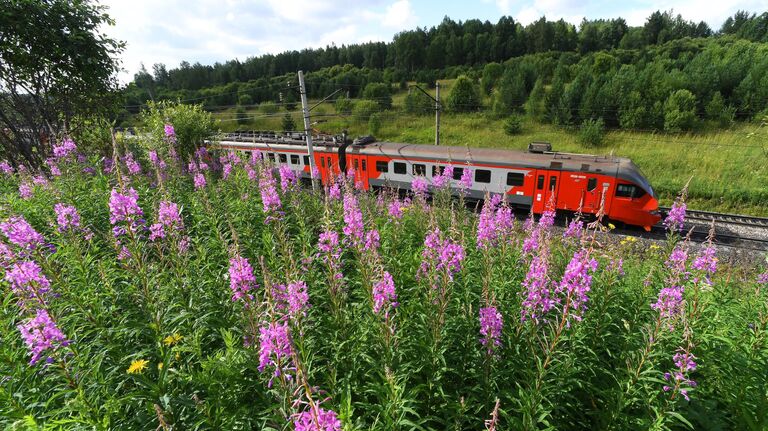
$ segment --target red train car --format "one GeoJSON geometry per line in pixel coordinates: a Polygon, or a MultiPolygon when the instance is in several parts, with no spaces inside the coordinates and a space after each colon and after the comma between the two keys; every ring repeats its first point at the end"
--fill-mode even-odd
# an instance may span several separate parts
{"type": "MultiPolygon", "coordinates": [[[[466,169],[471,170],[472,185],[466,192],[469,199],[482,200],[487,193],[502,195],[513,206],[539,214],[545,211],[545,207],[551,200],[558,211],[596,214],[602,205],[604,213],[609,219],[632,225],[640,226],[648,230],[661,219],[658,209],[658,199],[651,186],[634,163],[626,158],[552,152],[547,144],[536,143],[531,145],[528,151],[425,145],[385,142],[376,142],[371,139],[346,143],[334,138],[326,138],[314,142],[314,162],[325,185],[332,177],[346,171],[353,171],[355,178],[365,189],[387,187],[410,189],[412,181],[418,176],[423,176],[431,183],[433,177],[440,174],[445,166],[452,165],[454,170],[451,186],[455,193],[459,193],[459,182],[466,169]]],[[[260,152],[278,164],[286,164],[309,178],[309,158],[303,136],[299,134],[286,135],[248,133],[228,135],[219,143],[220,148],[260,152]]]]}

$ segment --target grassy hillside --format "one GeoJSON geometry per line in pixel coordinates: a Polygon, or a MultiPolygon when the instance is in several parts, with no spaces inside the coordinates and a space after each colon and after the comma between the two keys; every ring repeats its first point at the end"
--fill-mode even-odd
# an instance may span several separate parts
{"type": "MultiPolygon", "coordinates": [[[[559,127],[526,119],[521,133],[514,136],[505,135],[503,128],[504,119],[498,119],[484,113],[458,114],[443,113],[441,124],[441,143],[445,145],[523,149],[533,140],[552,142],[555,151],[615,155],[631,158],[642,170],[662,197],[662,204],[669,205],[690,178],[689,199],[690,206],[698,209],[744,213],[768,216],[768,165],[766,161],[768,150],[764,138],[748,136],[759,126],[748,123],[739,123],[728,130],[690,134],[670,134],[636,131],[608,131],[602,147],[585,147],[578,142],[576,129],[559,127]]],[[[380,113],[381,127],[376,137],[381,140],[426,144],[434,143],[434,115],[414,115],[403,112],[402,107],[406,92],[402,91],[393,95],[393,110],[380,113]]],[[[325,121],[313,127],[325,133],[337,133],[346,128],[352,136],[370,133],[368,122],[360,121],[349,115],[337,115],[332,104],[322,104],[313,111],[313,119],[325,121]]],[[[237,129],[280,130],[284,111],[269,115],[253,110],[246,111],[249,121],[243,126],[232,120],[235,114],[234,110],[216,113],[225,132],[237,129]]],[[[292,112],[297,127],[301,128],[301,113],[292,112]]],[[[445,81],[443,94],[448,95],[452,81],[445,81]]]]}

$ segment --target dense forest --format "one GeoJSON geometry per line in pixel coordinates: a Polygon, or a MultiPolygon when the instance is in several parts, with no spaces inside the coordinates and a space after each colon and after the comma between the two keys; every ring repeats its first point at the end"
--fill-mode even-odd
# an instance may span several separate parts
{"type": "Polygon", "coordinates": [[[675,131],[695,129],[706,121],[721,127],[729,125],[734,119],[748,119],[764,113],[768,107],[768,12],[759,15],[741,11],[728,18],[719,31],[714,31],[705,23],[687,21],[679,15],[657,11],[650,15],[642,27],[629,27],[623,18],[584,21],[577,27],[564,21],[549,21],[544,17],[524,27],[505,15],[496,24],[474,20],[456,22],[447,17],[436,27],[400,32],[391,43],[377,42],[271,54],[209,66],[183,62],[179,68],[169,70],[162,64],[153,65],[151,74],[143,68],[124,91],[126,112],[136,112],[149,100],[177,100],[201,103],[208,109],[267,104],[294,108],[298,97],[288,86],[295,85],[297,69],[306,71],[309,97],[322,97],[340,88],[351,98],[380,95],[381,82],[390,90],[413,80],[433,87],[435,80],[468,76],[487,99],[486,110],[500,117],[523,111],[538,119],[561,125],[576,124],[598,118],[609,127],[675,131]]]}

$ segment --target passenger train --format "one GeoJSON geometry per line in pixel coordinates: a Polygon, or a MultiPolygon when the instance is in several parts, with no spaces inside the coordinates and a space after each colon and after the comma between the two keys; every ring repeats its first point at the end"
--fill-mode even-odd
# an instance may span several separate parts
{"type": "MultiPolygon", "coordinates": [[[[487,193],[502,195],[511,206],[541,214],[549,202],[553,202],[557,211],[593,215],[598,212],[602,202],[604,215],[611,220],[642,227],[647,230],[660,221],[658,198],[651,186],[635,164],[627,158],[553,152],[549,143],[531,143],[527,151],[410,144],[389,142],[377,142],[369,137],[350,142],[345,138],[318,136],[314,142],[314,161],[324,185],[341,172],[353,171],[356,180],[364,189],[390,187],[409,190],[415,177],[422,176],[429,182],[450,164],[454,167],[451,189],[459,193],[459,181],[467,168],[471,170],[472,186],[466,193],[468,199],[482,200],[487,193]]],[[[226,135],[216,147],[249,152],[258,150],[276,163],[284,164],[301,173],[304,178],[310,178],[310,161],[303,133],[282,134],[250,132],[226,135]]]]}

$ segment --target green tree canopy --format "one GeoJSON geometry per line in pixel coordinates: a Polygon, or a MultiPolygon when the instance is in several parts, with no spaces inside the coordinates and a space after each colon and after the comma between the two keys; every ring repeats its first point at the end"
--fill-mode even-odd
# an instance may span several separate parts
{"type": "Polygon", "coordinates": [[[466,112],[477,111],[481,106],[481,101],[477,87],[471,79],[465,75],[461,75],[456,80],[447,99],[446,105],[449,110],[455,112],[466,112]]]}
{"type": "Polygon", "coordinates": [[[0,108],[0,137],[3,153],[13,163],[40,164],[50,150],[50,142],[65,133],[70,133],[73,117],[106,114],[116,107],[117,72],[120,67],[116,58],[123,48],[123,44],[104,35],[101,26],[114,24],[102,7],[89,0],[78,1],[56,0],[5,0],[0,8],[0,108]]]}

